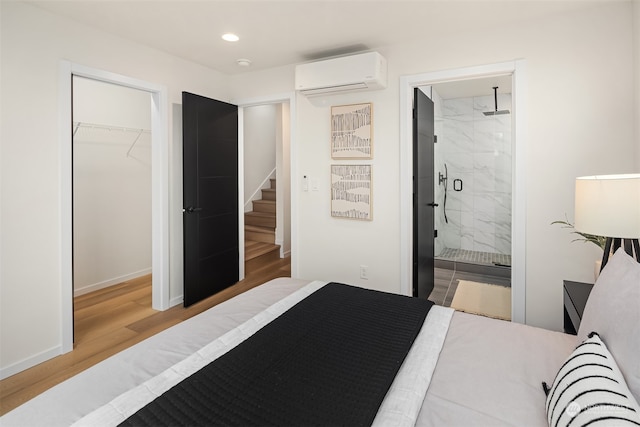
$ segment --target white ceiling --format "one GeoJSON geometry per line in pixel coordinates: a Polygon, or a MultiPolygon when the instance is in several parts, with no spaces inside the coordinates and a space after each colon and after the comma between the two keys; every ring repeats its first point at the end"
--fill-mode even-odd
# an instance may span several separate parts
{"type": "Polygon", "coordinates": [[[440,39],[447,33],[489,31],[494,27],[533,19],[545,15],[570,12],[608,0],[500,0],[496,1],[474,0],[359,0],[355,1],[321,0],[235,0],[231,1],[211,0],[157,0],[127,1],[105,0],[22,0],[54,13],[62,15],[113,34],[197,63],[229,75],[303,62],[360,51],[373,50],[386,46],[435,35],[440,39]],[[233,43],[222,41],[221,34],[231,31],[240,37],[240,41],[233,43]],[[240,67],[235,61],[246,58],[251,61],[250,67],[240,67]]]}
{"type": "Polygon", "coordinates": [[[512,93],[512,79],[511,75],[502,75],[500,76],[493,76],[482,78],[464,80],[441,83],[433,85],[439,96],[444,99],[448,99],[489,95],[493,94],[493,87],[498,87],[497,93],[512,93]]]}

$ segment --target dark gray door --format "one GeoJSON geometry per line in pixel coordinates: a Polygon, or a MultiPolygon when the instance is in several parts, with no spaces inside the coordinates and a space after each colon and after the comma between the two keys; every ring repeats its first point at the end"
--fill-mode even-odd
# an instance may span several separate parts
{"type": "Polygon", "coordinates": [[[182,95],[183,123],[183,174],[184,268],[184,307],[189,306],[237,282],[239,277],[238,190],[238,115],[237,106],[185,92],[182,95]]]}
{"type": "Polygon", "coordinates": [[[414,88],[413,134],[413,182],[414,186],[413,201],[413,296],[426,299],[434,288],[434,211],[436,206],[434,196],[434,104],[420,89],[414,88]]]}

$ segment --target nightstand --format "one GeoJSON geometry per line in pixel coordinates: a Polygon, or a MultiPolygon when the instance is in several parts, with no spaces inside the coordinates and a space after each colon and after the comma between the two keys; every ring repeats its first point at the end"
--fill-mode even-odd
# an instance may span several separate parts
{"type": "Polygon", "coordinates": [[[585,306],[589,295],[594,284],[565,280],[563,281],[564,295],[564,332],[570,334],[577,334],[585,306]]]}

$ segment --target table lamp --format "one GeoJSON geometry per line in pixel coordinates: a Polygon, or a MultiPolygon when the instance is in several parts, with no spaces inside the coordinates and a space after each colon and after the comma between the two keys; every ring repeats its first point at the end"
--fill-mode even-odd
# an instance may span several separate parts
{"type": "Polygon", "coordinates": [[[601,269],[606,265],[611,251],[615,252],[619,247],[624,246],[626,252],[640,263],[640,174],[620,174],[618,175],[609,175],[587,176],[576,178],[575,194],[575,229],[584,233],[606,237],[606,243],[602,260],[601,269]]]}

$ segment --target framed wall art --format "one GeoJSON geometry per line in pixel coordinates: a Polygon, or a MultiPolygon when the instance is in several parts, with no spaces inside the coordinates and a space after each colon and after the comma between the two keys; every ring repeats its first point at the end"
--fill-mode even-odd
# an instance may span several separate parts
{"type": "Polygon", "coordinates": [[[331,165],[331,214],[333,217],[362,220],[372,220],[372,165],[331,165]]]}
{"type": "Polygon", "coordinates": [[[373,159],[372,131],[373,123],[372,103],[363,103],[361,104],[356,104],[331,107],[331,157],[334,159],[373,159]]]}

